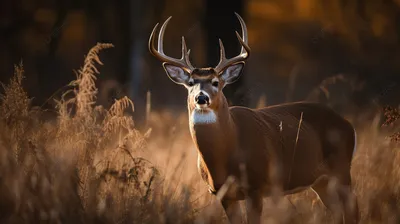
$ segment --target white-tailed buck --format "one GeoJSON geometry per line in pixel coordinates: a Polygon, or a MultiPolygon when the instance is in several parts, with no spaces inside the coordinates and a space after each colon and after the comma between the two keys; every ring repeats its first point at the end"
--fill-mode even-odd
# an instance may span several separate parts
{"type": "Polygon", "coordinates": [[[340,210],[339,222],[353,223],[358,221],[358,211],[356,199],[351,193],[351,181],[350,170],[353,152],[356,145],[356,134],[351,124],[328,107],[317,103],[299,102],[266,107],[261,109],[253,109],[237,106],[229,107],[226,99],[222,91],[225,86],[236,81],[240,76],[250,52],[246,25],[242,18],[236,13],[241,25],[242,36],[235,32],[242,47],[239,55],[230,59],[226,58],[223,44],[220,39],[220,62],[215,68],[197,68],[192,65],[189,59],[190,50],[187,49],[184,38],[182,36],[182,56],[179,60],[165,55],[163,49],[163,38],[167,25],[171,18],[170,16],[162,26],[158,38],[158,49],[155,48],[155,34],[158,24],[154,27],[149,40],[149,51],[161,61],[168,76],[172,81],[185,87],[188,91],[187,103],[191,136],[198,150],[198,167],[201,177],[208,185],[210,192],[215,193],[223,186],[228,177],[234,177],[234,183],[221,200],[222,205],[230,221],[233,222],[238,212],[238,201],[249,198],[251,208],[247,215],[251,224],[260,222],[264,196],[272,196],[277,185],[283,195],[295,193],[310,188],[314,190],[326,207],[332,211],[340,210]],[[331,180],[336,180],[336,184],[331,188],[331,180]],[[244,173],[240,167],[245,167],[244,173]]]}

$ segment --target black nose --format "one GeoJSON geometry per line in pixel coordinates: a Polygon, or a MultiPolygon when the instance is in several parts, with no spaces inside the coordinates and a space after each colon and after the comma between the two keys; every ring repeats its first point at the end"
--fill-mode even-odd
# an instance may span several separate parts
{"type": "Polygon", "coordinates": [[[208,104],[209,102],[209,97],[201,93],[200,95],[196,96],[196,98],[195,99],[197,104],[201,105],[208,104]]]}

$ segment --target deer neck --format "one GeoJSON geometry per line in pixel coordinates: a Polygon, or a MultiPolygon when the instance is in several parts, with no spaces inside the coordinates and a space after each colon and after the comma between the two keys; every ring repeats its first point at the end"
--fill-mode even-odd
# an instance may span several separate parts
{"type": "Polygon", "coordinates": [[[235,131],[233,122],[229,112],[229,107],[225,97],[221,96],[219,107],[215,110],[206,112],[199,111],[189,108],[190,130],[192,138],[198,150],[198,157],[199,168],[204,179],[204,172],[208,177],[207,182],[213,187],[213,185],[220,185],[224,183],[228,175],[229,158],[233,153],[230,151],[234,150],[235,131]]]}

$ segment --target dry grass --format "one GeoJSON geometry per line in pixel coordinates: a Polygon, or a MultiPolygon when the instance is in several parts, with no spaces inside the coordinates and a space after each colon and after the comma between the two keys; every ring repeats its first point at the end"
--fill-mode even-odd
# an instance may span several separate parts
{"type": "MultiPolygon", "coordinates": [[[[127,96],[119,99],[108,109],[96,105],[97,88],[95,84],[97,70],[94,63],[102,64],[98,56],[101,50],[112,47],[112,45],[99,43],[89,51],[82,68],[78,71],[77,79],[70,83],[71,90],[66,92],[57,102],[58,117],[55,121],[42,119],[42,111],[31,109],[29,96],[22,87],[24,75],[22,63],[15,67],[15,74],[8,84],[3,86],[4,90],[0,103],[0,223],[7,223],[220,223],[226,221],[221,208],[215,197],[207,193],[206,188],[196,171],[196,153],[188,133],[187,114],[174,115],[171,111],[155,112],[147,111],[148,126],[152,128],[143,134],[137,130],[129,112],[134,110],[134,104],[127,96]]],[[[365,122],[365,127],[357,127],[360,142],[353,163],[352,174],[356,192],[359,200],[362,223],[395,223],[399,220],[400,166],[400,157],[397,143],[386,138],[387,133],[396,133],[396,124],[392,122],[387,131],[381,129],[378,117],[372,122],[365,122]]],[[[270,199],[265,199],[263,220],[268,223],[331,223],[331,216],[311,190],[285,197],[277,204],[272,203],[270,199]]],[[[385,114],[395,121],[396,110],[393,109],[385,114]]]]}

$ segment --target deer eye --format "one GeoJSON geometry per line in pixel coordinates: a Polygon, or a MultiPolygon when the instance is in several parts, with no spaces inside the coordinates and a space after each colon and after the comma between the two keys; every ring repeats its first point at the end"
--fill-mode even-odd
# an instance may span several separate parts
{"type": "Polygon", "coordinates": [[[212,84],[212,86],[217,87],[218,87],[219,83],[218,81],[213,81],[212,84]]]}

